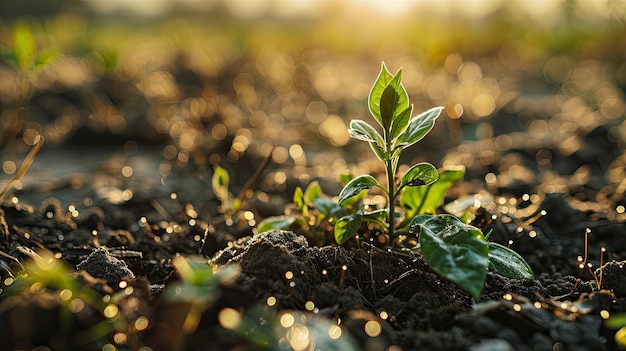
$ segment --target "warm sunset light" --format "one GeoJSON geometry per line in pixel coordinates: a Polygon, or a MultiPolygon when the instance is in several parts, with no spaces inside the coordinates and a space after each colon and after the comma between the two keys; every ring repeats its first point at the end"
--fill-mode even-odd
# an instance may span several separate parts
{"type": "Polygon", "coordinates": [[[0,350],[343,350],[626,350],[626,0],[0,0],[0,350]]]}

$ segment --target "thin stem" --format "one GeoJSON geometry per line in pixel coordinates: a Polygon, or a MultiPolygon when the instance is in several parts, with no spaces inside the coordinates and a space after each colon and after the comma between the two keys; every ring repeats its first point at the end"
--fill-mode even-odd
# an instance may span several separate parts
{"type": "Polygon", "coordinates": [[[395,188],[395,169],[393,160],[387,160],[386,163],[386,170],[388,190],[389,205],[388,216],[389,230],[389,234],[390,238],[395,238],[395,200],[396,196],[394,188],[395,188]]]}

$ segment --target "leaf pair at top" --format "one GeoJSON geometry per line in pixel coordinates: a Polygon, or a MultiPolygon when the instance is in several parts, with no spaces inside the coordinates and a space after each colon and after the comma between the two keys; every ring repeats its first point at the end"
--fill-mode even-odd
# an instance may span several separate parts
{"type": "Polygon", "coordinates": [[[369,109],[373,117],[383,129],[383,135],[379,134],[374,127],[362,120],[352,120],[348,131],[351,137],[368,142],[379,159],[386,161],[398,156],[397,152],[414,144],[423,138],[432,128],[443,107],[435,107],[412,118],[413,106],[409,104],[408,94],[401,82],[402,78],[402,72],[401,68],[394,76],[389,72],[383,62],[379,75],[370,92],[368,100],[369,109]]]}

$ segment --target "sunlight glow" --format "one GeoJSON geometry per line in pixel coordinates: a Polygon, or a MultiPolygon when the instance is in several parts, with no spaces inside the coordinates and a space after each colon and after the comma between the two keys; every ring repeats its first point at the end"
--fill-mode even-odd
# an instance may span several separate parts
{"type": "MultiPolygon", "coordinates": [[[[246,20],[257,19],[265,17],[288,18],[308,18],[324,16],[331,14],[342,16],[353,16],[356,10],[362,15],[374,15],[378,17],[397,18],[412,13],[435,13],[440,15],[463,14],[470,17],[482,17],[497,11],[500,6],[509,0],[475,0],[471,1],[445,0],[438,1],[430,0],[391,0],[387,1],[367,0],[350,0],[346,1],[326,0],[257,0],[253,1],[243,0],[131,0],[81,0],[95,11],[101,14],[111,14],[123,12],[149,17],[160,16],[175,9],[179,9],[196,12],[200,11],[209,12],[224,9],[234,16],[246,20]]],[[[558,11],[562,5],[562,0],[547,0],[545,1],[519,1],[515,4],[529,16],[546,18],[547,14],[558,11]]],[[[601,19],[609,16],[611,7],[615,6],[611,0],[602,1],[586,1],[580,2],[581,10],[585,15],[601,19]]]]}

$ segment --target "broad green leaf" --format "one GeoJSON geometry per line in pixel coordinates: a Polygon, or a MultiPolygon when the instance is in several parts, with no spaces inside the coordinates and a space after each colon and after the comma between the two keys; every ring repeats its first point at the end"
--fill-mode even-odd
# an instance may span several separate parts
{"type": "Polygon", "coordinates": [[[408,124],[409,119],[412,112],[412,107],[409,103],[409,97],[407,92],[402,83],[402,68],[394,76],[394,77],[389,83],[390,86],[393,86],[397,95],[397,100],[395,104],[395,108],[393,112],[393,116],[391,125],[398,123],[398,129],[403,130],[408,124]],[[408,114],[405,119],[401,119],[402,116],[406,111],[408,114]],[[411,111],[407,111],[408,108],[411,111]]]}
{"type": "Polygon", "coordinates": [[[381,187],[374,177],[370,175],[360,175],[349,182],[340,192],[339,197],[338,203],[341,204],[347,199],[354,196],[358,195],[362,191],[371,188],[375,186],[381,187]]]}
{"type": "Polygon", "coordinates": [[[372,126],[365,122],[361,120],[352,120],[350,123],[350,127],[348,131],[349,135],[353,138],[369,142],[373,142],[383,148],[385,144],[382,137],[372,126]]]}
{"type": "Polygon", "coordinates": [[[434,107],[414,117],[410,120],[406,129],[403,133],[398,136],[397,142],[406,144],[405,148],[406,148],[414,144],[423,138],[433,127],[436,119],[442,111],[444,107],[434,107]]]}
{"type": "Polygon", "coordinates": [[[298,217],[292,216],[288,216],[282,215],[284,216],[276,216],[268,217],[263,220],[258,224],[257,228],[259,233],[265,232],[271,230],[286,230],[290,228],[292,224],[298,220],[298,217]]]}
{"type": "Polygon", "coordinates": [[[384,221],[387,219],[388,215],[388,211],[385,207],[385,209],[379,209],[371,211],[364,212],[362,213],[364,220],[365,218],[378,221],[384,221]]]}
{"type": "Polygon", "coordinates": [[[384,90],[380,100],[380,114],[383,127],[387,135],[390,130],[392,123],[396,116],[401,114],[408,106],[408,96],[401,83],[402,73],[400,69],[392,79],[384,90]],[[401,94],[404,94],[404,100],[403,98],[401,94]]]}
{"type": "Polygon", "coordinates": [[[314,200],[322,196],[322,191],[318,181],[312,181],[306,189],[304,193],[304,199],[307,205],[310,206],[314,206],[314,200]]]}
{"type": "Polygon", "coordinates": [[[408,126],[409,120],[413,110],[413,105],[410,105],[396,116],[392,122],[390,136],[390,140],[395,140],[401,133],[405,131],[408,126]]]}
{"type": "Polygon", "coordinates": [[[339,177],[342,184],[343,185],[345,186],[348,182],[354,178],[351,174],[340,174],[339,177]]]}
{"type": "Polygon", "coordinates": [[[219,166],[214,166],[214,172],[212,178],[212,189],[217,198],[225,202],[228,198],[229,174],[225,169],[219,166]]]}
{"type": "Polygon", "coordinates": [[[16,25],[13,40],[13,51],[18,65],[22,71],[26,71],[31,68],[34,64],[36,52],[36,45],[30,26],[24,22],[20,22],[16,25]]]}
{"type": "Polygon", "coordinates": [[[468,232],[473,237],[479,239],[484,242],[485,241],[484,236],[481,231],[477,228],[462,222],[462,221],[453,215],[445,214],[437,215],[435,216],[427,214],[423,214],[415,217],[410,221],[409,232],[418,234],[420,227],[426,226],[440,237],[447,242],[454,239],[460,232],[468,232]]]}
{"type": "Polygon", "coordinates": [[[380,125],[383,126],[380,110],[380,105],[381,97],[385,89],[393,77],[386,67],[383,61],[381,66],[381,70],[376,80],[372,86],[368,97],[369,109],[373,116],[380,125]]]}
{"type": "Polygon", "coordinates": [[[294,192],[293,201],[298,211],[304,216],[308,216],[308,208],[305,201],[304,195],[302,189],[298,186],[297,186],[294,192]]]}
{"type": "MultiPolygon", "coordinates": [[[[342,202],[341,206],[351,211],[351,212],[355,212],[359,208],[361,207],[361,202],[367,195],[367,190],[363,190],[357,195],[347,199],[343,202],[342,202]]],[[[340,180],[344,186],[348,184],[354,177],[348,174],[340,174],[340,180]]]]}
{"type": "Polygon", "coordinates": [[[429,267],[441,276],[455,283],[470,293],[477,299],[480,295],[484,285],[489,261],[488,256],[489,250],[480,230],[465,224],[453,216],[445,215],[437,216],[423,215],[415,218],[411,223],[411,228],[419,227],[419,241],[422,253],[429,267]]]}
{"type": "Polygon", "coordinates": [[[325,217],[340,217],[344,216],[348,214],[348,210],[328,198],[324,196],[321,196],[313,200],[313,206],[325,217]]]}
{"type": "Polygon", "coordinates": [[[378,210],[370,211],[362,213],[363,217],[363,220],[367,222],[375,223],[383,228],[385,231],[389,229],[386,222],[388,217],[388,210],[386,209],[380,209],[378,210]]]}
{"type": "Polygon", "coordinates": [[[432,164],[425,162],[419,163],[411,167],[403,176],[401,180],[400,186],[411,186],[409,187],[429,185],[437,181],[439,175],[437,170],[432,164]]]}
{"type": "Polygon", "coordinates": [[[173,259],[172,263],[184,283],[194,286],[199,286],[206,285],[211,282],[211,280],[214,276],[213,267],[205,261],[201,261],[189,259],[182,256],[177,256],[173,259]]]}
{"type": "Polygon", "coordinates": [[[455,169],[448,169],[439,174],[438,180],[428,186],[418,187],[405,187],[401,192],[399,201],[401,206],[405,208],[407,218],[411,218],[419,214],[426,213],[434,214],[442,202],[448,189],[455,183],[462,180],[466,169],[462,168],[455,169]]]}
{"type": "Polygon", "coordinates": [[[361,213],[357,213],[339,218],[335,224],[334,229],[334,234],[335,240],[339,246],[341,245],[351,238],[356,233],[360,226],[362,222],[362,217],[361,213]]]}
{"type": "Polygon", "coordinates": [[[516,252],[500,244],[492,242],[488,242],[489,254],[489,268],[490,270],[508,278],[521,279],[534,279],[534,275],[528,263],[516,252]]]}
{"type": "Polygon", "coordinates": [[[620,328],[626,326],[626,313],[618,313],[610,316],[610,318],[605,321],[605,326],[609,328],[615,329],[620,328]]]}

